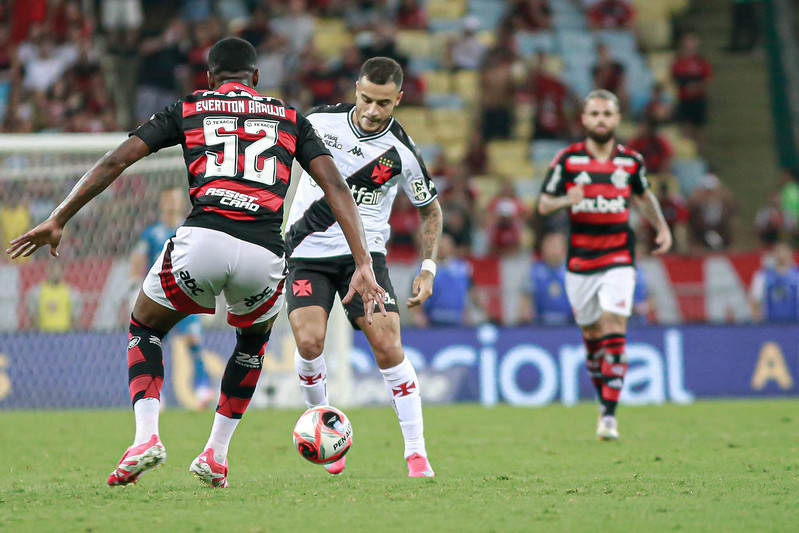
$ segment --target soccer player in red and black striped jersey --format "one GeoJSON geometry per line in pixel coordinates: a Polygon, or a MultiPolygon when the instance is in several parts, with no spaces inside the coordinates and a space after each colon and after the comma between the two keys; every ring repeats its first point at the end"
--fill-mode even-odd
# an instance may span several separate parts
{"type": "Polygon", "coordinates": [[[577,322],[582,331],[587,353],[586,365],[601,402],[597,433],[599,439],[614,440],[619,437],[615,413],[628,365],[625,351],[627,319],[631,314],[635,284],[634,251],[634,235],[629,224],[629,208],[632,200],[643,216],[656,228],[656,254],[666,253],[672,245],[672,236],[655,195],[650,191],[642,156],[615,141],[615,131],[620,121],[619,101],[612,92],[597,89],[587,96],[581,119],[587,134],[585,141],[571,145],[556,156],[543,184],[538,206],[539,214],[546,215],[563,208],[569,209],[570,226],[566,281],[566,291],[577,322]]]}
{"type": "Polygon", "coordinates": [[[132,312],[128,347],[129,391],[137,424],[134,440],[107,481],[110,486],[135,483],[144,472],[164,462],[167,455],[158,435],[160,396],[164,375],[161,341],[169,330],[191,313],[214,313],[215,297],[224,292],[229,323],[236,328],[237,343],[222,377],[219,400],[210,436],[203,452],[191,464],[190,471],[212,487],[227,487],[227,451],[232,435],[253,396],[273,322],[283,304],[286,263],[281,227],[292,162],[296,159],[324,192],[331,211],[343,231],[356,263],[344,301],[350,301],[356,292],[362,296],[366,318],[370,321],[376,303],[385,315],[385,291],[377,284],[361,220],[354,200],[325,145],[304,116],[280,100],[258,94],[254,89],[259,77],[254,46],[241,39],[229,38],[217,42],[210,50],[208,79],[211,90],[197,91],[157,113],[101,159],[81,179],[45,222],[14,240],[7,251],[13,257],[28,256],[46,244],[55,257],[64,226],[83,206],[107,187],[130,165],[161,148],[180,144],[183,150],[193,211],[166,244],[146,278],[132,312]]]}

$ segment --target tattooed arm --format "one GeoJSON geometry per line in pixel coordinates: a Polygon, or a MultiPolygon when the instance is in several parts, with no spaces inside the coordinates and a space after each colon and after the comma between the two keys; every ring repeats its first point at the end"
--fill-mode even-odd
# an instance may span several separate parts
{"type": "MultiPolygon", "coordinates": [[[[430,203],[419,208],[421,219],[421,235],[422,259],[437,260],[438,246],[443,226],[441,206],[437,198],[430,203]]],[[[413,307],[420,305],[432,294],[434,277],[433,273],[427,270],[421,270],[413,282],[413,296],[407,300],[407,307],[413,307]]]]}
{"type": "Polygon", "coordinates": [[[664,217],[658,199],[648,188],[642,195],[633,195],[636,206],[644,217],[656,230],[655,242],[658,247],[652,252],[655,256],[666,252],[671,248],[672,242],[672,238],[670,229],[664,217]]]}

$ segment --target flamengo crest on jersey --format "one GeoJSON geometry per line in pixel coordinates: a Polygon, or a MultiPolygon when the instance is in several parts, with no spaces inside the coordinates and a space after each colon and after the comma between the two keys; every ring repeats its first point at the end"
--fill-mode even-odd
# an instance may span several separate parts
{"type": "Polygon", "coordinates": [[[592,273],[619,266],[634,265],[634,235],[629,225],[629,205],[631,194],[643,195],[649,187],[642,157],[638,153],[618,144],[610,161],[600,161],[592,157],[583,142],[574,144],[563,150],[555,157],[542,187],[542,192],[555,196],[564,196],[571,187],[583,185],[584,199],[569,208],[571,225],[569,238],[568,269],[576,273],[592,273]]]}
{"type": "MultiPolygon", "coordinates": [[[[390,235],[389,218],[399,184],[415,206],[420,207],[431,203],[436,197],[435,187],[417,150],[398,122],[392,119],[387,128],[377,134],[365,135],[354,127],[352,120],[354,104],[340,104],[333,106],[324,106],[310,112],[307,117],[333,156],[337,167],[346,180],[361,215],[370,252],[386,254],[385,245],[390,235]]],[[[287,254],[294,258],[314,258],[350,255],[351,251],[322,191],[307,173],[303,172],[288,218],[286,241],[287,254]]]]}
{"type": "Polygon", "coordinates": [[[313,157],[330,154],[304,116],[278,99],[260,95],[253,89],[236,82],[226,82],[216,90],[196,91],[155,114],[131,134],[140,137],[153,152],[168,146],[182,145],[188,176],[192,210],[183,225],[222,231],[239,239],[265,247],[278,256],[283,256],[283,242],[280,228],[283,220],[283,204],[288,188],[292,163],[296,159],[306,169],[313,157]]]}

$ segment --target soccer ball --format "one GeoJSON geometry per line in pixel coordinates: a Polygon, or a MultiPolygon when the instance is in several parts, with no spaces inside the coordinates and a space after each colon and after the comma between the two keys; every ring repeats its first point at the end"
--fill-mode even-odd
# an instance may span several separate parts
{"type": "Polygon", "coordinates": [[[296,422],[293,432],[294,445],[302,457],[315,464],[327,464],[337,461],[347,453],[352,444],[352,427],[347,417],[338,409],[328,406],[312,407],[304,412],[296,422]]]}

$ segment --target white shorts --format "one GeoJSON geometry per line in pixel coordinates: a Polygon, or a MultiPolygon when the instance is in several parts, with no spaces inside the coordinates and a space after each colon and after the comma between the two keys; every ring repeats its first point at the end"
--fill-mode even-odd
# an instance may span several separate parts
{"type": "Polygon", "coordinates": [[[165,243],[164,248],[144,280],[143,291],[152,300],[168,308],[191,314],[204,313],[212,315],[215,311],[215,297],[224,292],[228,313],[227,320],[230,325],[237,327],[245,327],[262,322],[276,315],[284,305],[283,291],[286,271],[285,259],[260,246],[233,237],[225,233],[198,227],[181,227],[177,229],[176,235],[165,243]]]}
{"type": "Polygon", "coordinates": [[[576,323],[582,326],[596,323],[603,311],[627,317],[631,315],[636,278],[635,268],[630,266],[612,268],[605,271],[593,274],[576,274],[568,271],[565,276],[565,286],[569,302],[573,309],[576,323]]]}

